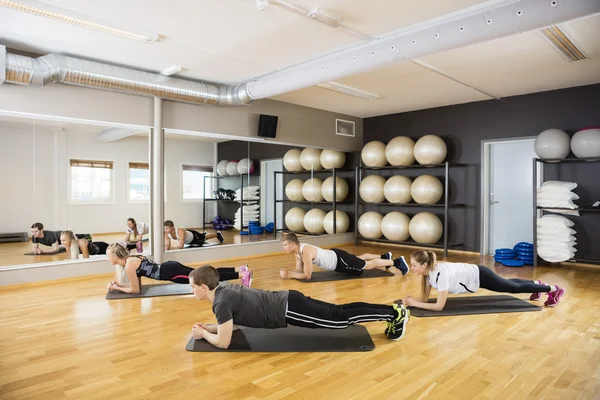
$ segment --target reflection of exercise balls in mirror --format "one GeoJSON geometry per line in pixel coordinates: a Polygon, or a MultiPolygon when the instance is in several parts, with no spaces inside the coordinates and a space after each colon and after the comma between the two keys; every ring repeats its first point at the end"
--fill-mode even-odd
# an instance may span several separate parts
{"type": "MultiPolygon", "coordinates": [[[[348,231],[349,227],[349,218],[347,214],[342,211],[336,210],[336,233],[344,233],[348,231]]],[[[329,234],[334,234],[333,217],[333,211],[329,211],[326,215],[323,223],[325,231],[329,234]]]]}
{"type": "Polygon", "coordinates": [[[226,170],[227,168],[227,174],[230,175],[238,175],[238,169],[237,171],[238,162],[234,161],[230,161],[227,165],[226,170]]]}
{"type": "Polygon", "coordinates": [[[289,181],[285,188],[285,193],[287,198],[292,201],[304,201],[305,199],[302,192],[303,188],[304,181],[300,179],[294,179],[289,181]]]}
{"type": "Polygon", "coordinates": [[[378,212],[371,211],[365,213],[360,216],[358,223],[358,228],[360,235],[365,238],[372,239],[377,239],[382,236],[381,225],[383,218],[382,214],[378,212]]]}
{"type": "Polygon", "coordinates": [[[440,164],[445,160],[447,153],[447,147],[443,139],[435,135],[426,135],[417,140],[414,147],[414,157],[419,164],[426,165],[440,164]]]}
{"type": "Polygon", "coordinates": [[[305,210],[299,207],[296,207],[289,209],[285,216],[285,222],[286,226],[290,231],[297,232],[304,232],[305,230],[304,223],[304,219],[306,212],[305,210]]]}
{"type": "Polygon", "coordinates": [[[387,180],[383,177],[378,175],[367,175],[361,182],[359,188],[359,193],[361,198],[364,202],[371,203],[379,203],[383,202],[385,198],[384,193],[384,186],[387,180]]]}
{"type": "Polygon", "coordinates": [[[361,152],[361,159],[363,163],[366,167],[378,167],[385,166],[387,162],[385,155],[386,145],[380,141],[371,141],[364,146],[361,152]]]}
{"type": "MultiPolygon", "coordinates": [[[[600,157],[600,128],[596,127],[591,127],[580,130],[574,134],[570,142],[571,150],[577,158],[587,158],[600,157]]],[[[598,161],[597,160],[588,160],[591,161],[598,161]]]]}
{"type": "Polygon", "coordinates": [[[254,161],[248,158],[243,158],[245,159],[240,160],[237,167],[237,170],[240,175],[245,174],[252,174],[254,171],[254,161]]]}
{"type": "Polygon", "coordinates": [[[324,219],[326,215],[325,211],[321,210],[322,209],[313,208],[306,213],[304,217],[304,226],[307,232],[313,233],[315,234],[319,234],[324,232],[324,219]]]}
{"type": "Polygon", "coordinates": [[[431,175],[426,174],[418,177],[413,181],[411,188],[411,194],[416,203],[421,204],[435,204],[443,197],[443,186],[439,179],[431,175]]]}
{"type": "Polygon", "coordinates": [[[298,172],[303,170],[300,160],[301,154],[301,150],[293,149],[286,152],[283,158],[283,164],[286,170],[292,172],[298,172]]]}
{"type": "Polygon", "coordinates": [[[308,171],[313,170],[319,170],[323,169],[320,159],[321,153],[322,152],[320,149],[312,148],[305,148],[301,153],[300,160],[301,164],[304,169],[308,171]]]}
{"type": "Polygon", "coordinates": [[[324,169],[334,169],[332,168],[338,169],[343,167],[345,163],[346,159],[346,153],[339,151],[326,149],[321,152],[320,159],[321,164],[324,169]]]}
{"type": "Polygon", "coordinates": [[[228,175],[227,170],[227,166],[229,162],[229,160],[221,160],[217,165],[216,169],[219,176],[224,176],[228,175]]]}
{"type": "Polygon", "coordinates": [[[385,156],[389,164],[393,166],[406,166],[411,165],[415,162],[414,149],[415,142],[411,138],[404,136],[398,136],[393,139],[386,145],[385,152],[385,156]]]}
{"type": "Polygon", "coordinates": [[[316,178],[309,179],[303,184],[302,193],[306,201],[310,201],[319,202],[323,200],[323,195],[322,197],[321,189],[323,182],[320,178],[316,178]]]}
{"type": "Polygon", "coordinates": [[[409,228],[410,218],[405,214],[401,212],[394,211],[389,213],[384,216],[381,225],[381,230],[384,237],[389,240],[396,241],[406,241],[409,237],[409,228]]]}
{"type": "MultiPolygon", "coordinates": [[[[336,177],[335,181],[336,183],[336,197],[335,201],[340,202],[344,201],[348,195],[349,187],[346,181],[342,178],[336,177]]],[[[333,201],[334,196],[333,191],[333,184],[334,180],[333,177],[329,177],[323,182],[321,190],[321,194],[325,201],[333,201]]]]}
{"type": "Polygon", "coordinates": [[[571,149],[570,145],[571,143],[571,139],[567,133],[559,129],[548,129],[538,134],[534,142],[534,148],[535,152],[540,159],[563,159],[568,156],[571,149]]]}
{"type": "Polygon", "coordinates": [[[411,187],[412,183],[411,179],[405,176],[400,175],[396,175],[391,177],[386,180],[384,187],[384,196],[387,201],[391,203],[402,204],[409,203],[412,198],[411,193],[411,187]]]}
{"type": "Polygon", "coordinates": [[[443,226],[439,218],[435,214],[428,212],[421,212],[412,217],[409,226],[410,236],[416,243],[433,244],[439,241],[443,232],[443,226]]]}

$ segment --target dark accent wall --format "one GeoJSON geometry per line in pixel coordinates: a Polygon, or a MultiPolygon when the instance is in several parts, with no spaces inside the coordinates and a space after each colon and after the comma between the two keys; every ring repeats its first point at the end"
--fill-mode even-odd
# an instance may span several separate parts
{"type": "MultiPolygon", "coordinates": [[[[448,161],[469,164],[461,171],[451,172],[450,202],[465,202],[466,207],[452,211],[449,229],[450,242],[464,242],[463,250],[480,251],[480,184],[481,140],[534,136],[546,129],[553,128],[561,129],[572,135],[578,130],[588,126],[600,126],[600,84],[592,85],[511,97],[506,98],[369,118],[364,120],[363,143],[378,139],[385,143],[397,136],[408,136],[416,140],[427,134],[436,134],[444,139],[448,147],[448,161]]],[[[574,191],[582,198],[575,203],[584,206],[600,199],[600,162],[594,163],[563,163],[545,168],[545,180],[554,179],[577,182],[580,186],[574,191]]],[[[572,217],[577,231],[578,251],[576,256],[600,258],[600,246],[592,247],[600,238],[600,212],[588,213],[581,212],[581,217],[572,217]]],[[[531,204],[522,205],[531,209],[531,204]]]]}

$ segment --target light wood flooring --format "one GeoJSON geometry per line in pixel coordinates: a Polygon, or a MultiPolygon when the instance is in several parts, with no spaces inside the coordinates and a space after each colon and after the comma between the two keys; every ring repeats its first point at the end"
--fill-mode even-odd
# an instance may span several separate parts
{"type": "MultiPolygon", "coordinates": [[[[307,399],[600,399],[600,273],[592,269],[532,267],[516,268],[496,267],[495,271],[506,277],[534,278],[564,286],[567,292],[559,306],[536,312],[410,319],[405,338],[397,342],[388,341],[383,333],[384,323],[376,322],[366,324],[376,346],[375,351],[359,353],[192,353],[185,350],[194,322],[215,322],[209,303],[196,301],[193,296],[169,297],[107,301],[105,285],[111,276],[105,275],[0,288],[0,398],[5,399],[307,399]]],[[[312,297],[336,303],[362,301],[389,303],[407,294],[418,294],[420,280],[413,275],[307,284],[279,279],[278,269],[293,265],[292,256],[283,254],[248,260],[254,272],[254,287],[268,289],[297,289],[312,297]]],[[[448,260],[494,264],[473,254],[452,254],[448,260]]],[[[384,252],[386,248],[381,246],[344,247],[352,253],[384,252]]],[[[243,264],[243,260],[213,263],[217,266],[243,264]]],[[[394,248],[395,255],[408,255],[411,250],[394,248]]]]}

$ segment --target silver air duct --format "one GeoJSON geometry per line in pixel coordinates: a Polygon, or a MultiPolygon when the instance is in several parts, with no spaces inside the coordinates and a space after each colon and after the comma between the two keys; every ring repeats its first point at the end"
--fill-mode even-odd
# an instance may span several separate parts
{"type": "MultiPolygon", "coordinates": [[[[265,98],[353,75],[437,53],[539,29],[595,14],[600,13],[600,0],[491,0],[479,5],[385,36],[364,45],[357,46],[275,72],[246,83],[234,86],[207,84],[180,79],[53,54],[36,58],[7,54],[4,62],[6,82],[41,86],[53,82],[115,91],[201,105],[233,106],[251,104],[253,100],[265,98]]],[[[0,68],[0,83],[4,74],[0,68]]],[[[0,45],[0,54],[5,49],[0,45]]]]}

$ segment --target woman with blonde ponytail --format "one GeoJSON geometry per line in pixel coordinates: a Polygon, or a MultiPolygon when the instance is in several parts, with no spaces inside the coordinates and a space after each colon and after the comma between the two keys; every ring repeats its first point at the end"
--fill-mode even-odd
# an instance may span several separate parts
{"type": "Polygon", "coordinates": [[[548,285],[543,282],[518,279],[506,279],[499,276],[490,269],[484,266],[474,264],[446,262],[437,262],[436,256],[433,251],[418,250],[411,253],[410,258],[410,264],[412,272],[422,275],[422,284],[421,297],[418,301],[410,296],[403,298],[404,306],[437,311],[441,311],[445,306],[448,294],[474,293],[480,288],[496,292],[509,293],[531,293],[530,300],[538,300],[542,297],[542,293],[547,293],[548,297],[544,305],[551,307],[556,306],[565,293],[565,289],[555,285],[548,285]],[[427,303],[432,286],[438,291],[436,303],[427,303]]]}
{"type": "Polygon", "coordinates": [[[60,238],[61,244],[65,246],[68,259],[72,260],[74,259],[78,259],[80,254],[82,254],[83,258],[89,258],[90,255],[95,255],[106,254],[106,250],[108,247],[108,243],[99,241],[92,242],[87,239],[78,239],[70,229],[65,231],[61,232],[60,238]]]}

